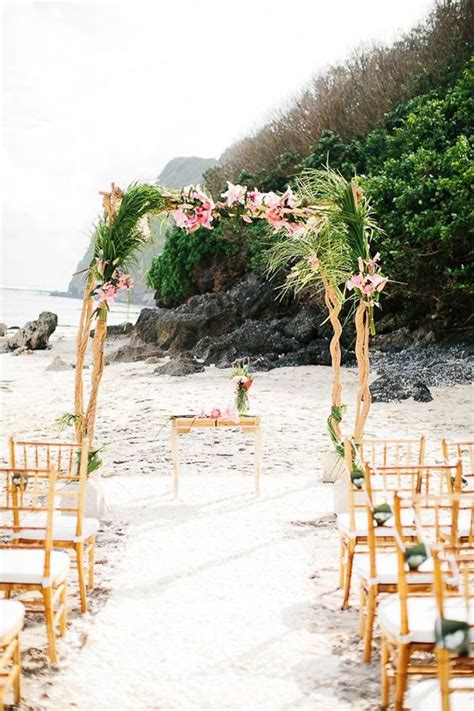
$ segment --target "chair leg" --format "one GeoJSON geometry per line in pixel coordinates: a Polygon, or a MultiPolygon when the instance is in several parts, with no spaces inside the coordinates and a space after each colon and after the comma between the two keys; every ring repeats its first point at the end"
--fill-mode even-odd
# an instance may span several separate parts
{"type": "Polygon", "coordinates": [[[344,562],[345,554],[345,545],[343,536],[341,534],[340,539],[340,559],[339,564],[340,562],[339,571],[339,587],[342,588],[344,587],[345,575],[345,566],[344,562]]]}
{"type": "Polygon", "coordinates": [[[395,711],[403,711],[403,702],[407,680],[407,673],[409,658],[409,645],[398,644],[396,673],[395,694],[395,711]]]}
{"type": "Polygon", "coordinates": [[[366,612],[367,598],[364,587],[362,579],[360,581],[359,604],[359,635],[363,638],[365,634],[366,624],[365,618],[366,612]]]}
{"type": "Polygon", "coordinates": [[[95,537],[90,544],[89,548],[88,557],[88,584],[89,588],[94,589],[94,576],[95,554],[95,537]]]}
{"type": "Polygon", "coordinates": [[[375,615],[377,603],[377,586],[372,585],[369,589],[367,599],[367,608],[366,623],[364,641],[364,648],[363,661],[367,663],[371,661],[373,631],[375,615]]]}
{"type": "Polygon", "coordinates": [[[62,584],[63,586],[61,592],[60,598],[60,602],[62,609],[60,619],[60,633],[61,637],[65,636],[67,628],[67,577],[62,584]]]}
{"type": "Polygon", "coordinates": [[[82,543],[80,543],[75,546],[77,562],[78,578],[80,596],[81,606],[81,611],[86,614],[87,611],[87,599],[85,579],[84,562],[84,547],[82,543]]]}
{"type": "Polygon", "coordinates": [[[21,664],[20,641],[20,635],[18,634],[16,641],[16,645],[13,654],[13,662],[17,668],[17,673],[14,682],[14,694],[15,704],[19,705],[21,701],[21,664]]]}
{"type": "Polygon", "coordinates": [[[351,582],[352,572],[354,553],[354,547],[352,543],[350,543],[347,549],[347,558],[345,574],[344,588],[344,592],[342,605],[342,609],[347,609],[349,606],[349,601],[351,582]]]}
{"type": "Polygon", "coordinates": [[[450,704],[449,703],[449,661],[450,655],[448,650],[440,648],[437,648],[436,653],[438,672],[438,677],[440,685],[441,699],[441,705],[442,711],[449,711],[450,704]]]}
{"type": "Polygon", "coordinates": [[[44,604],[45,608],[45,616],[47,631],[49,655],[50,661],[54,664],[57,662],[56,645],[54,625],[54,614],[52,594],[51,588],[45,588],[43,591],[44,604]]]}
{"type": "Polygon", "coordinates": [[[390,689],[389,684],[388,668],[389,658],[389,653],[387,641],[384,635],[382,633],[381,652],[381,706],[383,710],[389,706],[389,693],[390,689]]]}

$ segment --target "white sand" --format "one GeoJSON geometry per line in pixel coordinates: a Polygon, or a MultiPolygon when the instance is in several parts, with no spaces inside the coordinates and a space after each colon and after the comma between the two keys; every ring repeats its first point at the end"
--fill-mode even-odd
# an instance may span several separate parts
{"type": "MultiPolygon", "coordinates": [[[[370,665],[361,664],[356,608],[341,613],[338,584],[338,535],[329,517],[323,527],[303,525],[332,510],[332,486],[319,484],[323,454],[328,445],[324,425],[330,398],[330,368],[320,367],[281,369],[258,375],[252,394],[252,409],[264,416],[264,458],[261,499],[253,496],[252,439],[233,432],[195,432],[179,440],[183,456],[180,500],[171,498],[171,470],[168,426],[159,431],[166,417],[195,406],[230,401],[231,390],[224,371],[214,370],[184,378],[157,377],[153,365],[137,363],[108,366],[104,375],[96,440],[105,444],[103,475],[110,510],[104,527],[97,568],[97,589],[91,597],[92,615],[79,616],[73,574],[70,587],[71,616],[67,639],[59,642],[61,661],[58,672],[45,666],[43,625],[30,624],[23,637],[25,665],[23,709],[318,709],[357,710],[378,708],[378,658],[370,665]]],[[[24,356],[0,355],[2,412],[2,454],[6,456],[6,435],[53,436],[55,418],[71,406],[74,372],[45,372],[55,353],[70,354],[70,342],[56,342],[53,351],[24,356]]],[[[409,402],[373,405],[367,430],[370,435],[461,437],[471,433],[472,390],[460,385],[450,389],[433,389],[434,401],[428,404],[409,402]]],[[[344,370],[345,402],[353,403],[356,371],[344,370]]]]}

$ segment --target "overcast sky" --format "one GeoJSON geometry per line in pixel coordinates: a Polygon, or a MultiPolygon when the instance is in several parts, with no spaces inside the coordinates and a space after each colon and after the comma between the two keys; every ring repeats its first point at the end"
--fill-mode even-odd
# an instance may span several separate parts
{"type": "Polygon", "coordinates": [[[238,0],[148,0],[25,2],[21,0],[2,1],[3,62],[3,196],[2,263],[0,282],[5,285],[64,289],[87,245],[90,226],[101,208],[98,190],[107,188],[112,180],[123,186],[136,179],[153,180],[172,157],[190,155],[217,158],[227,146],[264,121],[274,109],[289,99],[315,72],[348,55],[353,48],[374,41],[390,41],[421,19],[432,5],[432,0],[238,0]]]}

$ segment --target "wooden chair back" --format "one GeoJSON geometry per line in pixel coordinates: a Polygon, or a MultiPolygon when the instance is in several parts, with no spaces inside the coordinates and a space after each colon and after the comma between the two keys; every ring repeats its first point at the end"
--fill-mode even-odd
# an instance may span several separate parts
{"type": "Polygon", "coordinates": [[[441,443],[443,459],[444,463],[448,464],[460,460],[462,463],[463,477],[465,480],[464,484],[471,489],[474,488],[474,441],[450,441],[444,438],[441,443]]]}
{"type": "Polygon", "coordinates": [[[472,681],[474,670],[474,548],[457,549],[435,546],[432,550],[434,569],[434,591],[436,600],[438,617],[436,627],[436,653],[438,677],[440,686],[442,711],[451,711],[450,696],[454,693],[472,694],[472,703],[474,707],[474,684],[465,684],[460,680],[453,684],[454,675],[467,676],[472,681]],[[446,617],[445,608],[446,599],[454,595],[463,598],[466,612],[464,621],[455,621],[446,617]]]}
{"type": "Polygon", "coordinates": [[[53,548],[53,519],[55,507],[55,500],[57,473],[55,469],[48,470],[17,468],[0,468],[0,485],[5,494],[4,505],[0,506],[0,548],[4,549],[11,548],[18,550],[24,548],[29,550],[36,549],[44,550],[44,579],[49,579],[51,552],[53,548]],[[45,532],[41,539],[33,543],[23,544],[18,540],[22,530],[29,529],[35,530],[40,529],[45,532]],[[24,519],[28,516],[39,513],[45,514],[43,526],[38,525],[38,520],[30,527],[24,519]],[[34,482],[32,490],[28,491],[30,482],[34,482]]]}
{"type": "Polygon", "coordinates": [[[41,471],[50,471],[53,467],[56,472],[56,495],[55,509],[58,513],[76,517],[76,537],[80,539],[82,534],[85,505],[86,487],[88,472],[89,442],[87,437],[80,443],[20,441],[10,437],[10,453],[11,467],[21,467],[29,471],[32,476],[32,482],[21,492],[22,496],[28,495],[29,499],[33,495],[33,505],[35,505],[35,494],[40,494],[41,486],[41,471]]]}
{"type": "Polygon", "coordinates": [[[344,453],[345,463],[348,474],[348,498],[351,529],[355,530],[355,511],[366,511],[366,498],[359,494],[364,487],[364,479],[367,464],[373,467],[407,467],[424,464],[425,454],[425,439],[422,435],[419,439],[365,439],[357,446],[353,440],[346,439],[344,443],[344,453]]]}

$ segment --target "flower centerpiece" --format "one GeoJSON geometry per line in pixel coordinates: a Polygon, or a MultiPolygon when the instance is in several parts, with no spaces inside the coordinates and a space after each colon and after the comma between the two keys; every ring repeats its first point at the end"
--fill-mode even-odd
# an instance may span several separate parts
{"type": "Polygon", "coordinates": [[[241,362],[234,365],[231,375],[235,390],[235,405],[239,414],[243,414],[247,412],[249,408],[249,399],[248,392],[253,383],[253,377],[250,370],[248,362],[241,362]]]}

